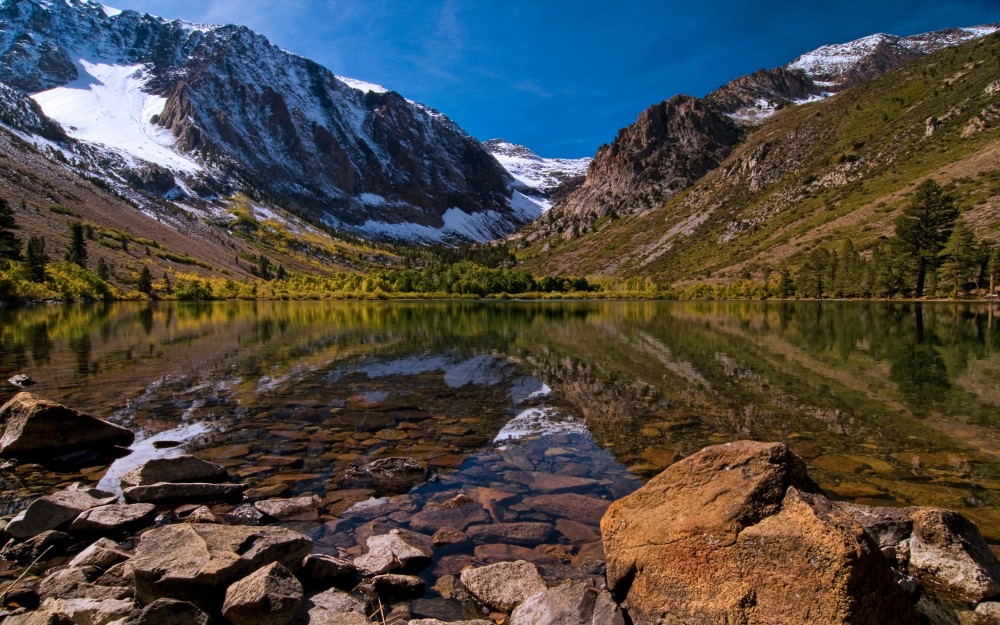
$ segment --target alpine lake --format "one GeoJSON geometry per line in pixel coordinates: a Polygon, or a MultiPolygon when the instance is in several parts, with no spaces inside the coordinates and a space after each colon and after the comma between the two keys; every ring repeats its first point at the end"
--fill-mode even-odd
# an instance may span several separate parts
{"type": "MultiPolygon", "coordinates": [[[[988,542],[1000,544],[1000,303],[715,302],[598,301],[591,302],[446,301],[127,303],[0,308],[0,380],[25,372],[37,382],[29,391],[132,429],[138,435],[130,453],[110,463],[78,456],[47,464],[7,462],[0,469],[0,516],[11,516],[32,500],[76,482],[116,491],[120,476],[151,457],[189,453],[227,467],[233,479],[276,497],[318,496],[320,520],[284,523],[314,538],[316,551],[351,556],[363,554],[366,536],[397,526],[431,534],[439,527],[535,520],[552,524],[550,534],[517,543],[484,531],[445,552],[424,575],[431,586],[469,564],[526,558],[561,577],[596,574],[602,563],[598,523],[606,503],[629,493],[678,459],[709,445],[744,439],[785,442],[809,464],[811,477],[832,497],[878,506],[930,505],[957,509],[977,523],[988,542]],[[431,477],[403,494],[383,493],[351,481],[349,468],[387,457],[410,457],[430,466],[431,477]],[[483,505],[468,519],[441,505],[461,494],[483,505]]],[[[20,390],[3,383],[0,401],[20,390]]]]}

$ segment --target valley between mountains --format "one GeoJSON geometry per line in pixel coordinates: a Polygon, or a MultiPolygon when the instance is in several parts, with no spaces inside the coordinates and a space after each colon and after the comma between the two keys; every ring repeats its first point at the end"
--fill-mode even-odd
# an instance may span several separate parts
{"type": "Polygon", "coordinates": [[[590,159],[545,158],[499,138],[480,143],[445,115],[384,87],[344,76],[277,47],[245,27],[191,24],[107,7],[87,0],[5,0],[0,6],[0,194],[9,206],[0,222],[5,260],[0,297],[7,299],[301,297],[341,293],[469,295],[572,293],[761,297],[948,295],[983,293],[1000,265],[994,242],[1000,239],[1000,36],[996,25],[964,27],[905,37],[880,34],[807,52],[788,64],[739,77],[702,98],[650,93],[651,105],[590,159]],[[895,240],[898,221],[927,179],[958,212],[927,261],[929,290],[913,289],[916,268],[884,269],[913,263],[895,240]],[[977,252],[954,253],[953,229],[970,238],[977,252]]]}

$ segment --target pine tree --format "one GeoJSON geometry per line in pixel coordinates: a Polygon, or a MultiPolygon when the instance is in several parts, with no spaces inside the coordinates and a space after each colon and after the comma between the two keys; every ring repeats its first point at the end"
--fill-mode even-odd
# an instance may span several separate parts
{"type": "Polygon", "coordinates": [[[32,236],[28,242],[26,252],[26,262],[30,279],[36,282],[43,282],[45,279],[45,268],[49,259],[45,252],[45,239],[40,236],[32,236]]]}
{"type": "Polygon", "coordinates": [[[96,270],[97,276],[106,282],[110,276],[110,269],[102,256],[98,260],[96,270]]]}
{"type": "Polygon", "coordinates": [[[6,199],[0,197],[0,260],[18,260],[20,256],[21,241],[15,235],[13,231],[18,228],[13,210],[6,199]]]}
{"type": "Polygon", "coordinates": [[[941,265],[941,284],[950,296],[956,296],[958,292],[964,290],[970,282],[977,282],[980,266],[979,260],[980,248],[971,229],[960,219],[956,224],[946,244],[939,255],[944,259],[941,265]]]}
{"type": "Polygon", "coordinates": [[[79,222],[74,222],[69,225],[70,233],[70,243],[65,258],[66,261],[74,263],[83,268],[86,268],[87,256],[86,244],[83,225],[79,222]]]}
{"type": "Polygon", "coordinates": [[[152,292],[152,278],[151,273],[148,267],[143,266],[138,278],[136,290],[149,296],[152,292]]]}
{"type": "Polygon", "coordinates": [[[916,275],[915,296],[922,298],[928,269],[937,266],[939,254],[948,240],[959,214],[952,196],[945,193],[939,184],[931,179],[927,179],[919,186],[909,204],[897,219],[895,237],[904,256],[912,264],[916,275]]]}

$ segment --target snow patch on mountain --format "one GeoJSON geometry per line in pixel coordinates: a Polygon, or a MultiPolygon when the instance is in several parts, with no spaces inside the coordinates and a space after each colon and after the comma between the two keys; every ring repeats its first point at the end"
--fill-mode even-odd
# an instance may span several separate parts
{"type": "Polygon", "coordinates": [[[1000,29],[999,25],[983,25],[904,37],[880,33],[849,42],[824,46],[802,55],[785,67],[792,69],[801,69],[811,78],[824,77],[825,81],[817,81],[816,85],[827,86],[834,84],[829,78],[841,76],[874,54],[879,46],[895,46],[903,50],[922,54],[926,54],[945,47],[957,45],[966,41],[990,35],[1000,29]]]}
{"type": "Polygon", "coordinates": [[[578,176],[585,175],[592,159],[588,158],[569,159],[557,158],[544,158],[524,146],[510,143],[501,139],[492,139],[482,143],[486,148],[511,175],[515,180],[528,189],[535,189],[543,193],[549,193],[566,180],[578,176]]]}
{"type": "Polygon", "coordinates": [[[120,9],[115,8],[104,5],[101,5],[101,7],[107,17],[114,17],[124,12],[120,9]]]}
{"type": "Polygon", "coordinates": [[[380,85],[348,77],[337,75],[336,79],[352,88],[365,92],[384,93],[390,90],[380,85]]]}
{"type": "Polygon", "coordinates": [[[79,78],[74,82],[32,95],[47,116],[61,124],[69,136],[79,140],[102,145],[138,159],[160,165],[174,171],[192,174],[202,170],[199,164],[174,149],[174,139],[170,132],[152,123],[150,118],[163,112],[166,99],[143,91],[148,78],[145,65],[116,65],[94,60],[80,59],[76,62],[79,78]]]}
{"type": "Polygon", "coordinates": [[[435,227],[408,222],[392,223],[370,219],[358,228],[362,233],[373,238],[405,241],[415,243],[438,243],[451,244],[465,242],[485,243],[496,239],[498,232],[510,233],[511,229],[508,220],[501,214],[493,210],[473,213],[467,213],[458,208],[449,208],[443,215],[443,226],[435,227]]]}

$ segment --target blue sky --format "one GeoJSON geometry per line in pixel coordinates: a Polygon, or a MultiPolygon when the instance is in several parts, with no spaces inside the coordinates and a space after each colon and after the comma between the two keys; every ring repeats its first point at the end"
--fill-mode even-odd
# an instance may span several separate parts
{"type": "Polygon", "coordinates": [[[1000,0],[839,0],[827,3],[749,0],[636,0],[613,3],[602,0],[327,0],[104,0],[109,5],[203,23],[238,23],[259,31],[280,47],[318,61],[338,74],[377,83],[440,110],[480,140],[501,136],[549,157],[590,156],[648,106],[681,92],[701,97],[731,79],[761,68],[777,67],[823,44],[844,42],[878,32],[907,35],[948,27],[1000,22],[1000,0]]]}

